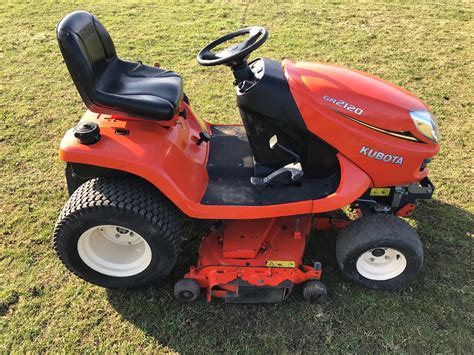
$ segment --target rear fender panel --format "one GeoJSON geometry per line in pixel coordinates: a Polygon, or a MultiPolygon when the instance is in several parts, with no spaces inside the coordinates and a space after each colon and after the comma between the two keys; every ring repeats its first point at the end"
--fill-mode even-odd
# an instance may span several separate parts
{"type": "Polygon", "coordinates": [[[61,141],[59,155],[61,160],[70,163],[77,163],[128,172],[141,177],[150,182],[179,206],[190,201],[199,201],[206,188],[208,179],[206,170],[207,150],[207,144],[198,145],[194,143],[202,129],[197,120],[193,119],[190,111],[186,120],[176,116],[177,121],[175,127],[164,127],[156,122],[141,120],[118,120],[109,115],[103,115],[87,111],[81,120],[95,122],[99,125],[101,138],[98,142],[92,145],[81,145],[74,136],[72,129],[68,130],[61,141]]]}

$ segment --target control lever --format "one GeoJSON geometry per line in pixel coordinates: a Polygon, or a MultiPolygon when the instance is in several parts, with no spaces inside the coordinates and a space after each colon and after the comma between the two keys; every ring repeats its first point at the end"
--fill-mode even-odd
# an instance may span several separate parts
{"type": "Polygon", "coordinates": [[[269,184],[273,180],[282,174],[288,172],[291,174],[291,181],[298,181],[302,177],[304,173],[302,168],[301,163],[297,162],[298,163],[292,163],[288,164],[265,177],[251,177],[250,182],[255,186],[263,186],[269,184]]]}

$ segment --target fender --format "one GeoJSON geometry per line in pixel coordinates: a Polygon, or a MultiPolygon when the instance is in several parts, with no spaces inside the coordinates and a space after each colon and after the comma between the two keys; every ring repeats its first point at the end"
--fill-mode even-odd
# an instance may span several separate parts
{"type": "Polygon", "coordinates": [[[337,156],[340,164],[341,174],[340,183],[336,191],[332,194],[323,199],[313,201],[313,213],[318,213],[335,210],[343,207],[353,202],[365,193],[369,187],[373,186],[373,182],[367,174],[348,159],[340,153],[337,156]]]}
{"type": "Polygon", "coordinates": [[[97,114],[87,110],[81,121],[94,121],[100,126],[101,140],[93,145],[81,145],[73,135],[72,129],[67,131],[60,144],[59,157],[65,162],[86,164],[118,170],[136,175],[150,182],[170,199],[178,208],[191,217],[205,219],[254,219],[323,212],[341,208],[359,198],[371,184],[371,180],[366,174],[343,155],[338,154],[341,171],[340,187],[334,193],[322,199],[266,206],[222,206],[202,205],[200,201],[206,190],[208,182],[207,170],[208,144],[195,145],[196,140],[204,125],[209,129],[209,123],[199,122],[187,105],[188,119],[177,116],[175,126],[166,128],[154,122],[139,120],[115,120],[113,116],[97,114]]]}

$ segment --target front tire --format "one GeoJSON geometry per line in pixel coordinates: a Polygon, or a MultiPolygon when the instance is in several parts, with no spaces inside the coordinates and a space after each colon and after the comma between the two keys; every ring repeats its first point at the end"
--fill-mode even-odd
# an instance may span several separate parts
{"type": "Polygon", "coordinates": [[[384,214],[374,214],[376,215],[365,216],[353,222],[339,234],[336,246],[336,255],[339,266],[344,275],[355,283],[365,287],[380,289],[394,289],[411,280],[420,272],[423,262],[423,248],[418,235],[414,229],[405,221],[392,215],[384,214]]]}
{"type": "Polygon", "coordinates": [[[147,287],[157,283],[169,274],[176,262],[182,233],[183,215],[173,204],[152,185],[145,181],[130,176],[120,178],[97,178],[89,180],[80,186],[71,196],[62,211],[56,224],[53,236],[54,248],[64,265],[71,271],[88,282],[109,288],[130,288],[147,287]]]}

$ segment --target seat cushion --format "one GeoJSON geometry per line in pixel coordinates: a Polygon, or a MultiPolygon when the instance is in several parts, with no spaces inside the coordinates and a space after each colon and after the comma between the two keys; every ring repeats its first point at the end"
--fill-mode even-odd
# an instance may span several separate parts
{"type": "Polygon", "coordinates": [[[96,105],[112,108],[117,111],[123,111],[129,114],[153,120],[168,120],[172,118],[174,114],[180,106],[183,94],[182,86],[182,79],[174,72],[144,65],[139,62],[129,62],[123,61],[117,58],[115,62],[108,65],[96,84],[96,105]]]}

